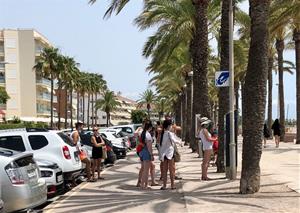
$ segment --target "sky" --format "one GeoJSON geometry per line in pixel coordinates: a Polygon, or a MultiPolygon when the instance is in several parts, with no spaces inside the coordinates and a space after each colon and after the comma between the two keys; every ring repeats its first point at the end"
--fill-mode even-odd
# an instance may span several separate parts
{"type": "MultiPolygon", "coordinates": [[[[80,69],[84,71],[102,73],[110,89],[116,92],[120,91],[123,95],[134,99],[138,99],[140,94],[147,88],[150,77],[145,70],[149,61],[141,56],[143,46],[148,36],[154,33],[153,29],[141,32],[133,24],[134,18],[138,15],[142,8],[142,0],[132,0],[123,12],[117,16],[113,16],[107,20],[103,19],[103,15],[108,5],[106,0],[100,0],[92,6],[87,4],[88,0],[0,0],[1,9],[0,28],[13,29],[20,28],[35,29],[45,36],[55,46],[60,48],[63,54],[75,57],[76,61],[80,63],[80,69]]],[[[286,110],[289,105],[288,118],[296,118],[296,112],[295,106],[296,102],[296,79],[295,75],[285,74],[284,78],[285,84],[285,90],[286,110]]],[[[274,73],[273,106],[273,118],[277,117],[277,88],[278,78],[274,73]]],[[[294,52],[290,51],[285,53],[285,59],[294,61],[294,52]]],[[[246,10],[248,6],[246,3],[241,6],[246,10]]]]}

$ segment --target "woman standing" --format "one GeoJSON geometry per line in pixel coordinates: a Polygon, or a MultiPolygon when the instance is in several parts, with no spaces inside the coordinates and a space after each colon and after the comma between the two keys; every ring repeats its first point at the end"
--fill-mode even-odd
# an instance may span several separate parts
{"type": "Polygon", "coordinates": [[[275,139],[276,148],[280,147],[279,146],[281,131],[281,126],[278,119],[276,119],[273,124],[272,127],[273,132],[275,139]]]}
{"type": "Polygon", "coordinates": [[[172,124],[172,120],[165,120],[163,123],[163,130],[161,134],[160,145],[160,156],[161,160],[163,163],[162,178],[163,176],[163,185],[160,190],[165,190],[166,188],[168,170],[170,174],[171,186],[172,190],[176,189],[174,182],[175,178],[174,159],[175,148],[174,150],[175,143],[181,144],[180,143],[180,141],[178,141],[175,136],[174,138],[174,133],[171,133],[170,130],[172,124]]]}
{"type": "Polygon", "coordinates": [[[151,161],[153,161],[154,160],[152,146],[152,137],[150,133],[150,132],[152,128],[152,123],[150,122],[146,122],[144,126],[143,132],[142,132],[141,136],[141,140],[144,145],[143,148],[139,154],[140,158],[142,162],[142,169],[141,188],[144,189],[150,189],[152,188],[148,187],[148,179],[151,165],[151,161]]]}
{"type": "Polygon", "coordinates": [[[103,148],[105,145],[105,143],[101,137],[98,131],[98,129],[99,128],[95,127],[93,129],[93,135],[91,138],[91,142],[93,146],[92,151],[92,158],[93,162],[92,167],[92,174],[94,178],[95,170],[96,169],[97,169],[98,175],[98,179],[105,179],[100,176],[101,170],[101,161],[103,157],[103,148]]]}
{"type": "Polygon", "coordinates": [[[209,120],[202,122],[201,125],[200,138],[202,142],[203,146],[204,155],[202,165],[202,176],[201,180],[207,181],[212,179],[207,177],[207,172],[211,156],[213,148],[213,144],[214,140],[211,136],[209,130],[211,127],[211,123],[213,123],[209,120]]]}

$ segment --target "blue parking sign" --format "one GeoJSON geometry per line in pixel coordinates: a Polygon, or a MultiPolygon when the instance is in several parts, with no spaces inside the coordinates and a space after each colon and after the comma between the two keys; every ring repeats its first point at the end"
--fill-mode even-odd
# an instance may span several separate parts
{"type": "Polygon", "coordinates": [[[217,71],[215,74],[215,86],[218,87],[229,87],[229,71],[217,71]]]}

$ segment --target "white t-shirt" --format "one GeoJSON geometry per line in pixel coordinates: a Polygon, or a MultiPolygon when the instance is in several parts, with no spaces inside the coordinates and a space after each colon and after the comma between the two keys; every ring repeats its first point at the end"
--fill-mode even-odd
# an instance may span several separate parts
{"type": "Polygon", "coordinates": [[[152,140],[153,140],[151,135],[147,130],[146,133],[145,142],[150,141],[152,144],[152,140]]]}
{"type": "Polygon", "coordinates": [[[174,152],[174,143],[179,144],[181,143],[181,139],[179,138],[173,133],[169,131],[165,131],[163,135],[160,137],[164,137],[162,139],[162,143],[159,150],[160,152],[160,160],[163,161],[165,157],[170,160],[173,158],[174,152]]]}

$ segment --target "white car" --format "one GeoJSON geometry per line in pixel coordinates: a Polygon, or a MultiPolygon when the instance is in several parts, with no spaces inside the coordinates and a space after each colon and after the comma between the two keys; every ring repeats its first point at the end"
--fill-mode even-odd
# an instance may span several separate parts
{"type": "Polygon", "coordinates": [[[2,189],[1,185],[1,181],[0,183],[0,213],[2,213],[3,212],[4,204],[1,198],[1,187],[2,189]]]}
{"type": "Polygon", "coordinates": [[[46,160],[39,159],[35,159],[36,162],[39,167],[41,173],[41,177],[46,181],[47,187],[47,196],[48,198],[52,198],[63,193],[64,191],[64,183],[63,174],[61,169],[56,163],[46,160]]]}
{"type": "Polygon", "coordinates": [[[99,132],[100,134],[106,136],[104,137],[111,141],[114,146],[115,144],[118,145],[127,147],[126,141],[124,141],[124,139],[118,136],[117,135],[116,133],[112,131],[108,131],[102,130],[100,128],[99,132]]]}
{"type": "Polygon", "coordinates": [[[80,175],[81,168],[82,166],[77,149],[69,137],[62,132],[58,131],[50,131],[43,129],[14,129],[10,130],[0,130],[0,147],[22,152],[30,152],[34,154],[34,158],[39,159],[43,159],[48,160],[54,162],[62,169],[63,175],[64,180],[72,181],[80,175]]]}
{"type": "Polygon", "coordinates": [[[106,129],[100,129],[101,134],[102,133],[109,132],[114,133],[113,136],[117,138],[121,138],[123,141],[124,142],[125,142],[126,147],[130,149],[131,147],[131,143],[127,134],[125,132],[125,135],[123,131],[122,133],[122,129],[114,129],[108,128],[106,129]]]}

